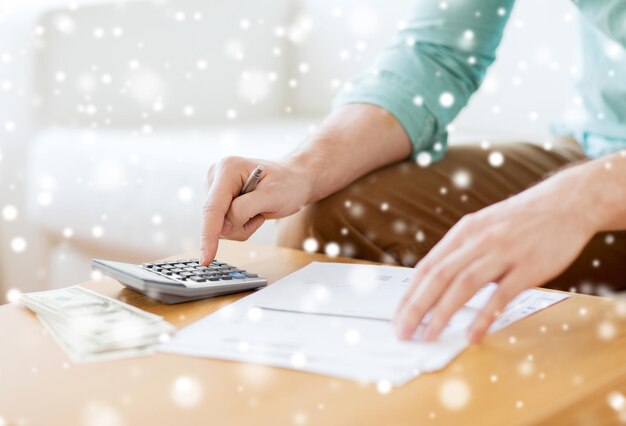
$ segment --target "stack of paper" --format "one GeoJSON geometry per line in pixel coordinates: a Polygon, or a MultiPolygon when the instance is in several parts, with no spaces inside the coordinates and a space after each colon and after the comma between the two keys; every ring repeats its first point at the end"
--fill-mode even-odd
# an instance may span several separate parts
{"type": "Polygon", "coordinates": [[[153,353],[151,345],[160,341],[165,341],[174,329],[172,325],[164,321],[162,317],[148,313],[120,301],[104,296],[81,287],[74,287],[22,295],[22,299],[28,308],[36,313],[38,317],[74,362],[96,361],[146,355],[153,353]]]}
{"type": "MultiPolygon", "coordinates": [[[[421,373],[443,368],[467,346],[466,330],[495,289],[493,284],[482,289],[454,316],[436,342],[426,342],[416,337],[411,341],[399,341],[390,320],[409,283],[413,272],[412,268],[315,262],[264,289],[238,301],[181,330],[168,342],[157,347],[159,351],[195,356],[203,356],[285,367],[351,379],[372,382],[386,381],[395,385],[403,384],[421,373]]],[[[526,290],[512,301],[490,329],[491,333],[565,298],[566,294],[536,290],[526,290]]]]}

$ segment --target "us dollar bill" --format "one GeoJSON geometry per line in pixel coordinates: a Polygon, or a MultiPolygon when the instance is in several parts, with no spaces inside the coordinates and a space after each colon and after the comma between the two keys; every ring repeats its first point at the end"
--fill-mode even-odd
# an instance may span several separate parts
{"type": "Polygon", "coordinates": [[[28,309],[33,311],[55,339],[74,361],[113,359],[152,353],[150,346],[167,338],[176,329],[160,316],[146,312],[121,301],[102,295],[79,286],[66,288],[22,295],[22,300],[28,309]]]}

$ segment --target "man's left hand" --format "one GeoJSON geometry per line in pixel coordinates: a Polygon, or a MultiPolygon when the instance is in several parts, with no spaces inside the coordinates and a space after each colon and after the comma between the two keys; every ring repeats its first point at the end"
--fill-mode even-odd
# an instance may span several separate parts
{"type": "Polygon", "coordinates": [[[557,276],[573,262],[597,230],[590,212],[594,210],[586,201],[585,194],[588,190],[583,179],[572,168],[557,174],[538,185],[508,199],[463,217],[416,266],[412,281],[396,312],[394,322],[400,339],[410,339],[429,311],[431,316],[421,335],[425,340],[433,340],[438,337],[452,316],[485,284],[495,281],[498,287],[468,330],[468,339],[473,342],[480,341],[494,320],[512,299],[525,289],[540,285],[557,276]]]}

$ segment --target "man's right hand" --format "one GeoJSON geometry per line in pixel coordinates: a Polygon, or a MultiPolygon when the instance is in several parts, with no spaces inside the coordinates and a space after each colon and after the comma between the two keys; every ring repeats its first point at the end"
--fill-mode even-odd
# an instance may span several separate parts
{"type": "Polygon", "coordinates": [[[203,224],[200,257],[201,264],[207,265],[215,258],[219,237],[242,241],[248,239],[266,220],[284,217],[296,213],[309,201],[311,190],[311,183],[303,167],[288,161],[280,163],[236,157],[227,157],[209,168],[207,178],[207,192],[203,208],[203,224]],[[261,180],[254,191],[238,196],[249,175],[259,163],[265,167],[261,180]]]}

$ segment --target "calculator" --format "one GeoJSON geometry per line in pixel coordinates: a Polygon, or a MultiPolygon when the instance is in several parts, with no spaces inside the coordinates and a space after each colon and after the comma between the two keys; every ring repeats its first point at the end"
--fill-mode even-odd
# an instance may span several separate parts
{"type": "Polygon", "coordinates": [[[140,265],[99,259],[92,259],[92,268],[118,281],[127,287],[167,304],[173,304],[223,295],[238,292],[253,290],[267,285],[267,279],[259,276],[255,273],[215,260],[207,266],[202,266],[197,259],[184,259],[145,263],[140,265]]]}

